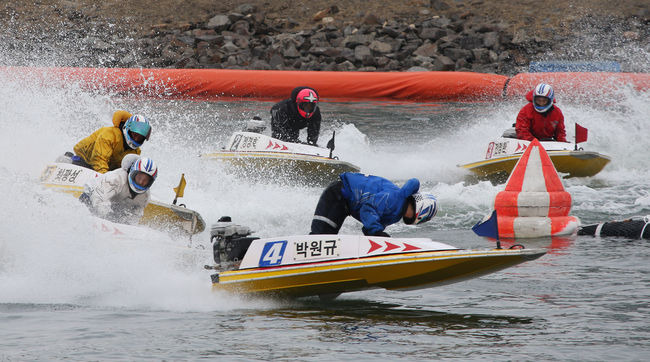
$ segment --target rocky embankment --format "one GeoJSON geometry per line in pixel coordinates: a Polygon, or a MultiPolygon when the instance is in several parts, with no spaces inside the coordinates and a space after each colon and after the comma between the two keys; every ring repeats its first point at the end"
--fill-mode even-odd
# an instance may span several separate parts
{"type": "MultiPolygon", "coordinates": [[[[228,13],[212,15],[208,20],[179,24],[164,23],[153,25],[149,31],[128,33],[128,27],[119,27],[104,20],[89,17],[78,11],[59,10],[62,21],[55,30],[45,30],[25,23],[13,16],[0,34],[5,54],[20,54],[6,57],[5,63],[55,63],[59,65],[106,67],[140,67],[349,71],[465,71],[510,74],[526,70],[530,61],[548,58],[578,60],[601,57],[610,60],[626,52],[650,54],[650,27],[646,18],[619,19],[586,17],[574,34],[556,34],[546,37],[535,36],[525,31],[514,31],[498,19],[488,22],[476,20],[471,12],[448,17],[423,14],[418,21],[385,20],[368,13],[356,23],[343,24],[334,20],[340,10],[334,5],[315,13],[312,28],[298,30],[296,22],[289,19],[267,19],[264,13],[254,5],[244,4],[228,13]]],[[[641,58],[642,66],[632,65],[625,71],[647,71],[647,59],[641,58]]]]}

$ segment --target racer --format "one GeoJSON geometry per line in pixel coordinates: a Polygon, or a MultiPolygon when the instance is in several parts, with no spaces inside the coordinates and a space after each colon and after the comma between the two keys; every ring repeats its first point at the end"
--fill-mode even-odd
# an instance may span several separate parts
{"type": "Polygon", "coordinates": [[[100,173],[103,173],[120,168],[121,162],[124,156],[128,154],[140,154],[140,147],[149,137],[151,133],[151,127],[149,122],[143,115],[134,115],[126,111],[119,110],[113,113],[113,126],[101,128],[79,142],[74,147],[75,154],[72,158],[72,163],[84,167],[91,168],[100,173]]]}
{"type": "Polygon", "coordinates": [[[318,94],[315,89],[308,87],[301,86],[294,89],[291,93],[291,97],[275,104],[271,109],[271,119],[272,137],[288,142],[299,142],[299,130],[307,127],[307,143],[311,145],[317,145],[319,135],[321,120],[321,114],[318,106],[319,98],[318,94]]]}
{"type": "Polygon", "coordinates": [[[529,102],[520,111],[517,117],[515,126],[517,138],[530,141],[536,138],[541,141],[552,141],[567,142],[564,121],[564,117],[560,109],[555,104],[554,92],[552,87],[548,84],[540,83],[532,90],[526,94],[526,98],[529,102]]]}
{"type": "Polygon", "coordinates": [[[324,190],[318,202],[312,222],[310,234],[337,234],[347,216],[352,216],[363,224],[362,231],[364,235],[390,237],[384,230],[387,226],[395,223],[402,219],[405,224],[420,224],[429,220],[438,212],[437,199],[431,194],[418,193],[420,182],[414,178],[409,180],[400,188],[385,178],[357,173],[346,172],[340,175],[340,180],[332,183],[324,190]]]}
{"type": "Polygon", "coordinates": [[[157,176],[158,168],[152,159],[133,154],[129,154],[122,159],[121,167],[106,173],[86,184],[79,200],[87,205],[93,214],[102,218],[119,223],[136,224],[144,214],[144,209],[151,199],[149,190],[157,176]]]}

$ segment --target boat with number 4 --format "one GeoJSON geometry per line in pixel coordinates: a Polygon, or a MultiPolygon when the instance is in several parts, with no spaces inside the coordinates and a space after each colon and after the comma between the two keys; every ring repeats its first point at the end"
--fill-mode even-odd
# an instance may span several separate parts
{"type": "Polygon", "coordinates": [[[291,297],[318,296],[331,299],[341,293],[380,288],[392,290],[411,290],[439,286],[477,277],[541,257],[546,251],[541,249],[517,249],[465,250],[426,238],[395,238],[354,235],[303,235],[261,239],[250,237],[248,228],[222,221],[211,229],[212,239],[216,273],[212,275],[213,289],[239,293],[291,297]]]}
{"type": "MultiPolygon", "coordinates": [[[[139,223],[155,228],[173,231],[182,231],[191,235],[199,233],[205,229],[205,223],[198,212],[183,207],[154,200],[151,200],[145,208],[143,216],[139,223]]],[[[83,191],[85,184],[101,174],[91,169],[64,162],[56,162],[49,165],[47,165],[41,176],[41,184],[46,187],[73,194],[75,197],[79,197],[83,191]]]]}
{"type": "Polygon", "coordinates": [[[325,185],[330,182],[336,180],[339,174],[346,172],[359,172],[359,167],[339,159],[333,155],[334,145],[334,135],[328,143],[328,148],[319,147],[301,143],[285,142],[261,133],[266,128],[258,123],[251,125],[250,122],[245,131],[235,132],[230,138],[226,146],[222,150],[202,155],[203,157],[224,162],[230,170],[239,176],[256,180],[278,182],[294,181],[320,185],[325,185]]]}
{"type": "MultiPolygon", "coordinates": [[[[505,131],[502,137],[488,143],[484,159],[482,160],[457,166],[469,170],[479,177],[499,181],[505,181],[518,161],[529,146],[530,141],[517,139],[513,129],[505,131]]],[[[541,145],[545,149],[557,171],[567,177],[586,177],[593,176],[600,172],[610,161],[609,157],[594,151],[586,151],[572,143],[551,141],[540,141],[541,145]]]]}

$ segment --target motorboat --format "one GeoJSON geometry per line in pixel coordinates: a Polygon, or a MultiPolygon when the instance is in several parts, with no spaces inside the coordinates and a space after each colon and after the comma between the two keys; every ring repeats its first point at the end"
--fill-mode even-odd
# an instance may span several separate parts
{"type": "MultiPolygon", "coordinates": [[[[471,171],[480,178],[488,179],[500,182],[505,181],[510,174],[517,162],[531,143],[531,141],[517,139],[513,128],[505,131],[503,136],[489,142],[483,159],[475,162],[464,164],[457,166],[471,171]]],[[[589,151],[579,147],[575,143],[539,140],[542,146],[550,157],[558,173],[562,174],[564,178],[573,177],[587,177],[596,175],[610,162],[611,158],[594,151],[589,151]]]]}
{"type": "MultiPolygon", "coordinates": [[[[145,208],[143,217],[140,219],[140,224],[149,226],[153,228],[176,232],[177,231],[187,233],[191,235],[199,233],[205,230],[205,222],[199,213],[182,206],[151,200],[145,208]]],[[[91,169],[65,162],[65,157],[60,157],[57,162],[47,165],[42,174],[40,180],[41,184],[47,188],[55,189],[79,197],[83,191],[85,184],[101,174],[91,169]]]]}
{"type": "Polygon", "coordinates": [[[260,239],[250,236],[250,229],[222,219],[210,229],[215,265],[208,268],[216,271],[212,276],[213,289],[249,295],[266,295],[284,297],[320,296],[325,299],[334,298],[342,293],[380,288],[391,290],[410,290],[439,286],[477,277],[541,257],[546,251],[542,249],[512,249],[466,250],[426,238],[377,237],[358,235],[299,235],[260,239]]]}
{"type": "Polygon", "coordinates": [[[257,123],[251,126],[250,121],[245,130],[233,133],[225,146],[221,150],[205,154],[202,157],[219,161],[227,165],[228,169],[238,176],[258,181],[285,182],[295,182],[318,185],[325,185],[337,179],[338,175],[345,172],[359,172],[360,168],[333,155],[335,133],[328,143],[328,148],[299,143],[286,142],[261,133],[266,128],[257,123]]]}

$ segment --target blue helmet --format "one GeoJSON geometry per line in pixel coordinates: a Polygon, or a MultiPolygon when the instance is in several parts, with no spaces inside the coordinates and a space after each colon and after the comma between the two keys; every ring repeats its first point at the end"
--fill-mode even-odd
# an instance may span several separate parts
{"type": "Polygon", "coordinates": [[[123,132],[125,140],[128,146],[132,149],[136,149],[141,146],[144,140],[148,140],[151,132],[151,127],[149,122],[144,116],[140,115],[134,115],[128,118],[123,127],[123,132]],[[140,141],[134,139],[139,137],[140,141]],[[139,135],[143,137],[135,136],[139,135]]]}
{"type": "Polygon", "coordinates": [[[539,83],[535,88],[533,92],[533,104],[536,111],[540,113],[543,113],[547,111],[553,106],[554,100],[554,92],[552,86],[548,85],[549,84],[539,83]],[[538,101],[544,103],[545,104],[538,104],[538,101]],[[546,99],[547,101],[542,100],[546,99]]]}
{"type": "Polygon", "coordinates": [[[149,158],[143,157],[134,162],[131,166],[128,175],[128,182],[130,187],[133,192],[138,193],[144,193],[150,188],[157,177],[158,168],[154,161],[149,158]],[[141,176],[138,180],[137,175],[141,173],[148,175],[149,177],[145,178],[143,183],[137,183],[143,180],[141,176]]]}

